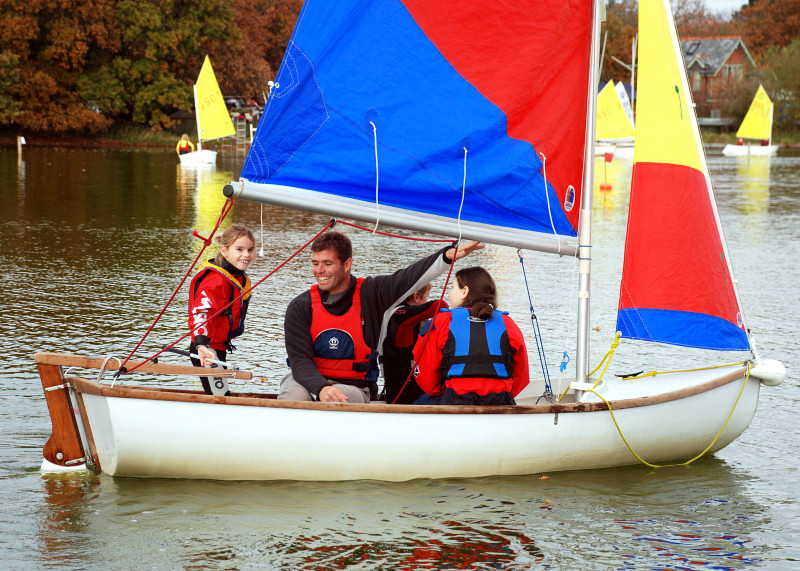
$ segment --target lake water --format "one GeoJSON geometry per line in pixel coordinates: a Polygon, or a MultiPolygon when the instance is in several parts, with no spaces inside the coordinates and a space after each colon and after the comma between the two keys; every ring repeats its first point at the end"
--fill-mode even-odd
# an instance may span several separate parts
{"type": "MultiPolygon", "coordinates": [[[[792,331],[800,319],[796,286],[800,280],[800,153],[782,150],[772,159],[747,161],[722,157],[718,149],[708,149],[712,176],[746,315],[762,357],[783,360],[790,375],[780,387],[764,388],[752,426],[732,445],[687,467],[652,469],[642,466],[538,476],[390,483],[229,482],[129,479],[90,474],[56,476],[40,474],[41,450],[50,434],[50,420],[33,359],[35,350],[127,356],[180,282],[202,245],[191,230],[208,235],[224,202],[220,188],[240,173],[242,156],[221,156],[216,170],[181,169],[170,151],[30,148],[19,159],[15,149],[0,149],[0,223],[3,307],[0,317],[3,411],[0,434],[0,559],[4,568],[132,569],[442,569],[796,569],[800,558],[800,524],[797,429],[799,351],[792,331]]],[[[612,342],[631,164],[597,162],[598,178],[613,184],[610,192],[595,191],[591,363],[598,363],[612,342]]],[[[310,284],[309,254],[304,253],[255,290],[247,330],[231,360],[255,374],[247,389],[273,391],[283,373],[282,316],[287,302],[310,284]]],[[[575,303],[568,303],[577,280],[573,261],[526,252],[525,267],[551,370],[556,372],[563,350],[574,353],[575,303]]],[[[264,252],[250,269],[254,281],[263,277],[324,226],[328,217],[237,201],[229,218],[254,228],[264,252]]],[[[390,271],[430,252],[436,246],[380,237],[346,228],[355,245],[354,273],[359,276],[390,271]]],[[[489,268],[499,283],[503,305],[530,335],[527,293],[515,250],[491,246],[471,260],[489,268]]],[[[623,342],[607,374],[639,370],[684,368],[702,362],[699,354],[666,348],[639,348],[623,342]]],[[[185,333],[186,292],[182,289],[138,354],[146,356],[185,333]]],[[[739,359],[720,354],[720,363],[739,359]]]]}

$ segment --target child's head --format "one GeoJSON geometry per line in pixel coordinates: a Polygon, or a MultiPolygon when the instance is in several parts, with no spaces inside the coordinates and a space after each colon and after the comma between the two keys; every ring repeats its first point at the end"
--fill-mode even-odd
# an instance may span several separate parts
{"type": "Polygon", "coordinates": [[[227,228],[221,236],[217,237],[217,241],[220,245],[220,250],[215,259],[215,263],[220,266],[224,260],[243,272],[245,271],[256,255],[255,250],[255,239],[251,230],[245,226],[234,224],[227,228]]]}
{"type": "Polygon", "coordinates": [[[459,270],[456,274],[450,294],[450,299],[453,307],[465,306],[472,308],[471,314],[482,319],[488,319],[497,306],[496,287],[491,275],[484,269],[476,266],[459,270]]]}
{"type": "Polygon", "coordinates": [[[432,284],[428,283],[407,297],[403,302],[404,305],[420,305],[428,301],[429,294],[432,288],[432,284]]]}
{"type": "Polygon", "coordinates": [[[181,140],[188,140],[189,138],[188,134],[184,134],[181,136],[181,140]]]}

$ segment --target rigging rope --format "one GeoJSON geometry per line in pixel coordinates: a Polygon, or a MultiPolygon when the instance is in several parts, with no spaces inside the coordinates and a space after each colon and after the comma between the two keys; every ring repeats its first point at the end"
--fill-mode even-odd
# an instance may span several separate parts
{"type": "Polygon", "coordinates": [[[521,248],[516,250],[520,261],[524,280],[529,301],[529,306],[534,336],[544,379],[545,385],[545,390],[543,396],[547,401],[552,403],[554,401],[549,372],[547,365],[545,352],[537,317],[534,310],[530,289],[525,269],[524,261],[521,248]]]}
{"type": "Polygon", "coordinates": [[[376,232],[379,225],[380,216],[379,203],[379,171],[378,154],[377,131],[375,123],[371,121],[370,122],[373,128],[374,145],[375,163],[376,174],[375,193],[376,217],[375,226],[373,230],[373,234],[376,232]]]}
{"type": "Polygon", "coordinates": [[[561,256],[561,241],[559,235],[555,229],[551,210],[550,201],[550,196],[548,190],[548,186],[546,172],[546,156],[541,152],[539,154],[542,159],[543,167],[542,167],[544,183],[544,188],[545,198],[548,210],[549,220],[550,218],[551,227],[556,238],[558,246],[558,255],[561,256]]]}
{"type": "Polygon", "coordinates": [[[696,456],[682,463],[657,465],[648,462],[641,457],[631,446],[625,437],[618,423],[611,407],[610,403],[595,391],[591,388],[586,392],[591,392],[606,404],[618,433],[629,450],[639,461],[651,468],[658,468],[680,466],[685,466],[690,464],[705,455],[714,445],[728,424],[734,412],[750,376],[751,366],[751,362],[747,362],[747,371],[740,389],[734,402],[731,410],[722,426],[716,435],[707,447],[696,456]]]}
{"type": "MultiPolygon", "coordinates": [[[[227,198],[216,223],[208,238],[202,237],[195,229],[192,234],[202,240],[204,245],[200,250],[184,276],[159,314],[133,349],[124,360],[120,366],[116,376],[118,376],[124,372],[124,366],[131,358],[151,332],[179,291],[192,271],[205,250],[212,242],[213,237],[220,225],[232,208],[233,204],[233,198],[227,198]]],[[[135,370],[138,366],[131,370],[135,370]]]]}
{"type": "MultiPolygon", "coordinates": [[[[233,304],[242,299],[242,297],[248,294],[290,261],[298,255],[314,241],[319,236],[334,225],[337,221],[331,220],[327,225],[290,256],[257,282],[237,296],[207,319],[210,320],[221,314],[233,304]]],[[[133,371],[147,362],[152,360],[173,347],[178,343],[193,333],[197,329],[203,325],[198,323],[198,325],[172,343],[165,346],[157,352],[132,368],[128,371],[133,371]]],[[[177,289],[168,302],[167,305],[174,299],[177,289]]]]}

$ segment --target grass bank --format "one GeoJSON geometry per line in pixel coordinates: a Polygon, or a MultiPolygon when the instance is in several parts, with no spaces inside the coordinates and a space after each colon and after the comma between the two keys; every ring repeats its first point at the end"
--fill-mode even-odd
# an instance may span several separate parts
{"type": "MultiPolygon", "coordinates": [[[[66,135],[43,133],[34,133],[18,132],[7,129],[0,130],[0,146],[16,146],[17,135],[25,136],[26,145],[33,146],[72,146],[95,147],[125,147],[129,146],[146,147],[174,147],[183,131],[171,130],[155,131],[146,126],[132,123],[121,123],[113,125],[109,130],[100,133],[89,135],[66,135]]],[[[190,137],[194,137],[194,130],[189,130],[190,137]]]]}

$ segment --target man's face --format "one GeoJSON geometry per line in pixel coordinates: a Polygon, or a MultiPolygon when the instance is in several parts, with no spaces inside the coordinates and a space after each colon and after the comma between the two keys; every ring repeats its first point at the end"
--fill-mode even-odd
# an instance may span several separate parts
{"type": "Polygon", "coordinates": [[[335,250],[331,248],[312,253],[313,274],[320,290],[333,294],[341,293],[347,289],[350,283],[350,270],[352,263],[352,257],[343,262],[340,261],[335,250]]]}

